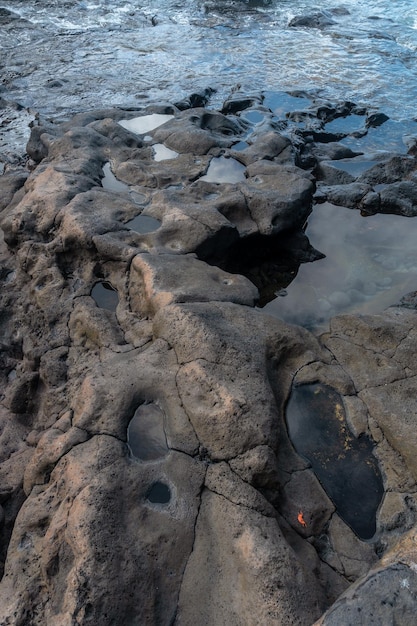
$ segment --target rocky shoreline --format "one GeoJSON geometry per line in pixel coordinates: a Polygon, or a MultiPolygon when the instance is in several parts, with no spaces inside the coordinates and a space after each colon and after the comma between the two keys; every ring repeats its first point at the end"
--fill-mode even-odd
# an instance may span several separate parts
{"type": "Polygon", "coordinates": [[[383,125],[387,118],[349,103],[307,102],[305,94],[293,94],[301,106],[279,122],[260,94],[235,93],[218,112],[207,108],[209,90],[176,104],[158,104],[139,111],[115,109],[80,114],[64,124],[36,121],[27,148],[31,169],[10,168],[0,177],[2,242],[0,252],[2,336],[0,426],[0,561],[3,573],[0,585],[0,623],[17,626],[39,625],[248,624],[409,624],[415,611],[417,586],[416,526],[417,497],[415,363],[417,325],[415,293],[377,315],[342,315],[332,319],[327,333],[315,334],[265,314],[255,307],[274,268],[283,284],[299,264],[320,258],[302,230],[314,204],[326,201],[370,214],[380,212],[417,216],[417,184],[414,140],[403,154],[384,152],[375,165],[356,177],[337,167],[337,162],[360,154],[340,142],[347,135],[359,141],[383,125]],[[286,429],[286,409],[293,390],[313,385],[332,390],[322,408],[330,423],[338,423],[346,449],[331,458],[337,473],[339,459],[349,456],[352,439],[372,441],[384,492],[376,513],[374,537],[362,541],[349,526],[304,457],[297,455],[286,429]],[[331,123],[359,120],[361,131],[328,130],[331,123]],[[254,269],[250,261],[255,249],[266,250],[254,269]],[[113,301],[93,294],[97,285],[109,293],[113,301]]]}

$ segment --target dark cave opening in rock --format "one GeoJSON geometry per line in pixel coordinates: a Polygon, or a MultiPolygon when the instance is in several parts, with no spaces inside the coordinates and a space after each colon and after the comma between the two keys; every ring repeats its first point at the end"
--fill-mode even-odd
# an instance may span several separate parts
{"type": "Polygon", "coordinates": [[[334,504],[339,515],[361,540],[370,540],[376,532],[376,514],[384,492],[382,479],[378,463],[373,453],[374,444],[370,438],[364,434],[356,438],[351,432],[347,422],[342,398],[338,392],[326,385],[317,383],[294,386],[286,410],[286,420],[289,437],[297,453],[308,461],[325,491],[334,504]]]}

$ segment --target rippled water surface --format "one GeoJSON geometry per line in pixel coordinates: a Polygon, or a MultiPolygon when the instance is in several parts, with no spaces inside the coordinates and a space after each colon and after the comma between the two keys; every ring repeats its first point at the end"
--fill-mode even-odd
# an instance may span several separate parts
{"type": "Polygon", "coordinates": [[[0,5],[21,18],[11,20],[0,15],[0,38],[2,82],[2,95],[36,111],[51,114],[119,104],[138,105],[154,99],[171,100],[208,86],[218,89],[211,105],[219,104],[238,83],[250,89],[309,89],[333,98],[346,98],[368,105],[373,104],[397,119],[414,116],[417,91],[417,4],[412,0],[404,0],[391,3],[386,0],[363,2],[348,0],[341,5],[327,0],[322,0],[320,8],[333,23],[323,28],[288,27],[290,20],[298,15],[315,13],[318,9],[309,3],[298,0],[187,0],[181,3],[174,0],[149,0],[145,2],[118,0],[3,0],[0,5]]]}
{"type": "MultiPolygon", "coordinates": [[[[391,118],[383,127],[372,130],[364,139],[348,138],[345,143],[366,152],[380,146],[382,131],[384,148],[405,151],[403,135],[414,131],[417,95],[417,3],[413,0],[372,0],[365,2],[346,0],[343,4],[322,0],[319,8],[301,0],[156,0],[0,0],[0,175],[10,154],[23,154],[29,133],[28,124],[36,115],[67,118],[74,112],[113,106],[140,107],[155,101],[175,102],[194,92],[211,87],[214,91],[208,106],[217,107],[239,86],[246,92],[264,92],[266,105],[275,111],[274,98],[278,91],[303,90],[334,101],[347,99],[384,112],[391,118]],[[318,28],[294,27],[289,24],[296,16],[313,14],[322,11],[325,25],[318,28]]],[[[304,285],[318,285],[313,299],[320,302],[312,317],[339,312],[338,293],[361,291],[348,272],[346,287],[342,279],[346,270],[342,268],[339,278],[312,275],[304,285]]],[[[409,271],[395,250],[393,275],[386,276],[386,267],[378,274],[381,254],[378,250],[365,267],[371,267],[373,274],[364,284],[374,286],[379,297],[388,298],[388,279],[399,284],[409,271]]],[[[283,305],[290,307],[290,297],[272,305],[273,314],[282,315],[283,305]]],[[[300,105],[301,99],[288,95],[287,110],[300,105]]],[[[312,270],[310,265],[300,269],[298,281],[304,290],[303,275],[312,270]]],[[[305,310],[300,323],[316,322],[305,310]]],[[[325,273],[326,261],[314,266],[325,273]]],[[[308,235],[314,237],[314,225],[311,219],[308,235]]],[[[413,275],[416,264],[414,257],[411,263],[413,275]]],[[[342,213],[336,212],[335,220],[339,220],[342,213]]],[[[343,250],[351,244],[344,241],[343,250]]],[[[296,293],[297,281],[291,289],[296,293]]]]}

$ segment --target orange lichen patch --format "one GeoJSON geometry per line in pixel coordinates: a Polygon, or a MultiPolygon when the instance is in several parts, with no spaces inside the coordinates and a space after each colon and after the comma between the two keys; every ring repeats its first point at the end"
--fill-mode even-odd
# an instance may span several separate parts
{"type": "Polygon", "coordinates": [[[305,521],[303,516],[303,512],[301,511],[299,511],[297,518],[298,522],[304,527],[307,527],[307,523],[305,521]]]}

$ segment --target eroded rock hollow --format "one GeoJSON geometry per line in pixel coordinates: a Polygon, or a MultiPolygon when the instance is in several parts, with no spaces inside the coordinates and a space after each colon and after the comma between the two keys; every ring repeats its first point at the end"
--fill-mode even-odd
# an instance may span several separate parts
{"type": "Polygon", "coordinates": [[[254,305],[291,279],[299,264],[321,258],[302,231],[315,202],[327,201],[367,212],[389,212],[412,216],[417,212],[414,147],[406,155],[390,155],[359,178],[337,169],[334,161],[356,156],[338,142],[342,135],[326,132],[325,123],[355,115],[372,128],[372,117],[350,103],[313,105],[279,122],[258,96],[235,94],[220,113],[204,107],[197,96],[180,105],[158,105],[141,111],[109,110],[81,114],[64,124],[38,121],[28,142],[31,170],[11,169],[1,176],[1,329],[2,333],[0,431],[0,624],[18,626],[109,625],[262,625],[407,624],[415,613],[417,557],[416,362],[417,319],[413,295],[377,315],[342,315],[332,319],[328,331],[318,334],[267,315],[254,305]],[[364,462],[379,478],[375,508],[351,514],[366,516],[365,538],[315,469],[314,458],[340,477],[337,462],[344,461],[341,491],[355,472],[357,484],[364,482],[353,446],[366,440],[364,462]],[[335,452],[322,424],[317,444],[310,429],[302,439],[313,454],[295,448],[288,435],[285,410],[295,390],[301,390],[296,408],[308,430],[310,397],[325,390],[327,399],[318,413],[336,430],[342,447],[335,452]]]}

